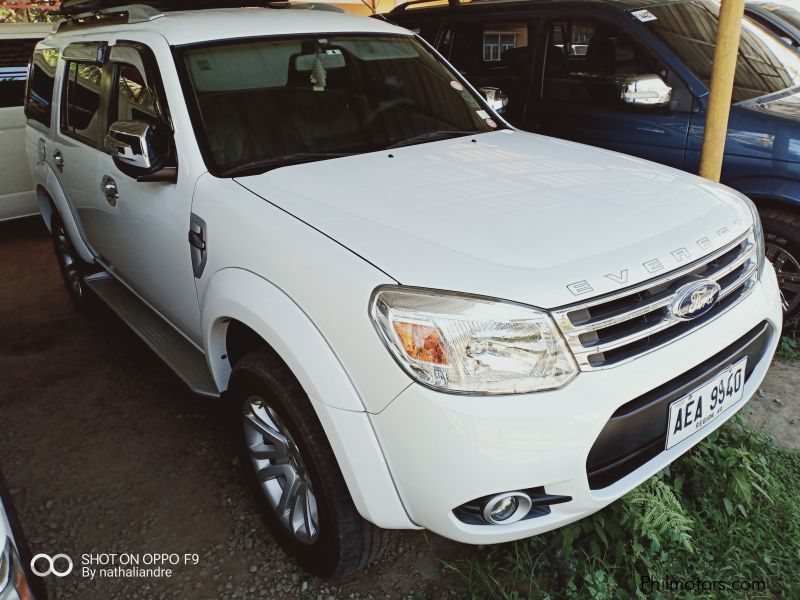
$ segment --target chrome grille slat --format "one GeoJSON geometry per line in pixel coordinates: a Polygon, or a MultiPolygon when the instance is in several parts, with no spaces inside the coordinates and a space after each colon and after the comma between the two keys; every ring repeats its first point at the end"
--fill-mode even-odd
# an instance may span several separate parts
{"type": "Polygon", "coordinates": [[[749,231],[719,250],[678,270],[624,290],[557,309],[552,312],[582,370],[593,370],[613,367],[652,351],[685,335],[727,311],[749,294],[757,276],[757,248],[753,231],[749,231]],[[722,288],[716,306],[707,314],[694,321],[687,321],[676,318],[668,309],[675,300],[677,289],[699,277],[717,281],[722,288]]]}
{"type": "Polygon", "coordinates": [[[666,298],[661,299],[645,304],[633,311],[620,314],[611,317],[596,321],[591,321],[587,324],[574,327],[570,330],[570,334],[579,334],[604,328],[644,315],[669,305],[673,299],[671,295],[666,298]]]}
{"type": "Polygon", "coordinates": [[[579,354],[592,354],[604,352],[622,347],[640,339],[647,337],[674,325],[674,321],[665,317],[651,326],[624,337],[608,342],[595,345],[583,346],[581,350],[575,351],[579,354]]]}
{"type": "Polygon", "coordinates": [[[720,300],[739,290],[745,283],[755,275],[756,269],[755,261],[750,267],[731,284],[721,291],[720,296],[720,300]]]}

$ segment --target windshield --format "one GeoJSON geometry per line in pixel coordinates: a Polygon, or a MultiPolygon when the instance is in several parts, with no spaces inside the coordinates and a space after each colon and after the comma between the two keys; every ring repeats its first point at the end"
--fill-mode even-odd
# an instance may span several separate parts
{"type": "Polygon", "coordinates": [[[264,38],[183,48],[179,56],[191,82],[197,116],[195,126],[211,172],[223,176],[257,173],[280,166],[484,132],[493,131],[498,127],[476,97],[459,82],[458,77],[410,35],[340,35],[264,38]]]}
{"type": "MultiPolygon", "coordinates": [[[[719,8],[718,4],[709,0],[698,0],[691,2],[685,2],[654,6],[647,9],[655,18],[645,23],[682,61],[709,88],[710,83],[719,8]]],[[[800,84],[800,55],[783,44],[751,21],[743,19],[732,100],[737,102],[765,96],[800,84]]]]}

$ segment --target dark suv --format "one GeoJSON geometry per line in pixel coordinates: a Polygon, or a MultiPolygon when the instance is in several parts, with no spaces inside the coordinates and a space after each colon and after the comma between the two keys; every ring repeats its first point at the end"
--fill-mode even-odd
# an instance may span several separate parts
{"type": "MultiPolygon", "coordinates": [[[[389,20],[413,30],[433,45],[494,102],[510,123],[524,129],[631,154],[697,173],[703,137],[718,16],[718,4],[710,0],[494,0],[452,1],[446,5],[439,2],[418,1],[400,5],[388,15],[389,20]]],[[[788,320],[800,310],[800,55],[751,20],[744,19],[742,31],[722,177],[722,182],[750,196],[758,204],[767,236],[767,252],[778,273],[788,320]]]]}

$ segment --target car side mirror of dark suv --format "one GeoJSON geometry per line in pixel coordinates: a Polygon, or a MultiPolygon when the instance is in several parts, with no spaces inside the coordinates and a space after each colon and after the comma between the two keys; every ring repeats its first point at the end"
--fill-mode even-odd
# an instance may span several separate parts
{"type": "Polygon", "coordinates": [[[125,174],[141,182],[152,182],[156,181],[173,182],[177,181],[177,166],[174,156],[172,135],[165,123],[154,124],[143,121],[117,121],[110,126],[105,142],[117,168],[125,174]]]}
{"type": "Polygon", "coordinates": [[[626,104],[639,106],[660,107],[667,105],[671,99],[672,88],[664,82],[662,78],[656,74],[650,74],[646,75],[638,75],[627,77],[623,80],[621,88],[621,101],[626,104]]]}
{"type": "Polygon", "coordinates": [[[489,86],[479,87],[479,91],[488,103],[497,113],[503,115],[509,102],[509,98],[500,88],[489,86]]]}

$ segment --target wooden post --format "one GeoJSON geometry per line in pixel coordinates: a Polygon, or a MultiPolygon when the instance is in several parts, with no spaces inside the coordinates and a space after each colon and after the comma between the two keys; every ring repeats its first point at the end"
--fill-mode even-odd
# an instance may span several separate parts
{"type": "Polygon", "coordinates": [[[699,171],[699,175],[718,183],[721,173],[727,130],[741,29],[741,22],[744,15],[744,0],[721,0],[721,4],[712,71],[710,96],[709,98],[699,171]]]}

